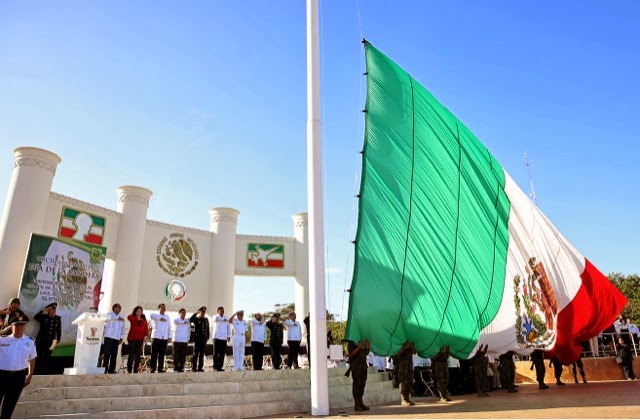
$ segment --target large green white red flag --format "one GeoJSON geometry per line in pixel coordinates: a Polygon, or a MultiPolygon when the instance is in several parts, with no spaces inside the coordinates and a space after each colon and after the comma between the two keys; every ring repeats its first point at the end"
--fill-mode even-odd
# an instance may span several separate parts
{"type": "Polygon", "coordinates": [[[474,134],[406,72],[366,41],[367,76],[366,126],[355,263],[346,336],[352,340],[369,338],[373,352],[380,355],[395,355],[406,340],[412,341],[422,356],[433,356],[443,346],[449,345],[455,358],[468,358],[480,344],[488,344],[490,353],[500,354],[510,350],[526,353],[535,348],[553,350],[565,364],[574,361],[580,353],[580,342],[593,337],[610,325],[626,303],[626,299],[552,224],[511,178],[474,134]]]}

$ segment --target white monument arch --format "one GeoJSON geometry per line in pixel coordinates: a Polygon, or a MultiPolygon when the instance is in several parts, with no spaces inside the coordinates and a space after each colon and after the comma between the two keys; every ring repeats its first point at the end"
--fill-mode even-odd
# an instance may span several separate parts
{"type": "Polygon", "coordinates": [[[100,312],[109,312],[113,303],[119,302],[127,313],[137,304],[153,311],[163,301],[171,311],[183,307],[192,312],[204,304],[212,310],[221,305],[230,310],[234,306],[234,276],[295,277],[295,309],[300,316],[305,316],[309,309],[309,271],[307,213],[293,214],[293,236],[273,236],[239,235],[236,231],[239,211],[231,208],[214,208],[209,211],[209,231],[173,225],[147,219],[147,210],[153,193],[145,188],[133,186],[118,187],[116,211],[50,191],[60,158],[50,151],[31,147],[21,147],[14,151],[15,163],[0,226],[0,306],[18,293],[31,233],[78,240],[107,247],[107,253],[101,288],[103,295],[99,308],[100,312]]]}

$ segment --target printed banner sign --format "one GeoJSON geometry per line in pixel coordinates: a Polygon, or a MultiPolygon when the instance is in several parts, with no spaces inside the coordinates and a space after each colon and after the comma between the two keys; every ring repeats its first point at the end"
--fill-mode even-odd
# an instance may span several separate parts
{"type": "Polygon", "coordinates": [[[98,245],[102,245],[104,236],[105,218],[70,208],[64,207],[61,214],[59,236],[86,242],[98,245]]]}
{"type": "MultiPolygon", "coordinates": [[[[74,344],[76,339],[77,326],[71,324],[79,315],[97,306],[101,297],[101,286],[106,252],[107,248],[82,242],[32,234],[21,281],[19,297],[21,301],[21,308],[32,319],[34,315],[52,302],[57,302],[57,314],[62,318],[62,335],[60,344],[74,344]]],[[[37,328],[37,322],[32,320],[28,331],[37,328]]]]}
{"type": "Polygon", "coordinates": [[[248,243],[247,248],[247,267],[252,268],[257,268],[280,269],[284,268],[284,244],[272,244],[248,243]]]}

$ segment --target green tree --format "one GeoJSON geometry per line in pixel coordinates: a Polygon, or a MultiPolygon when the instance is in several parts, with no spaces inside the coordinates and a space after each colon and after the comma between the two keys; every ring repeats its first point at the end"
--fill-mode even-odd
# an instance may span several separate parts
{"type": "Polygon", "coordinates": [[[637,273],[626,275],[619,273],[610,273],[608,276],[609,280],[627,297],[628,303],[622,312],[623,315],[632,319],[636,324],[639,320],[640,316],[640,277],[637,273]]]}

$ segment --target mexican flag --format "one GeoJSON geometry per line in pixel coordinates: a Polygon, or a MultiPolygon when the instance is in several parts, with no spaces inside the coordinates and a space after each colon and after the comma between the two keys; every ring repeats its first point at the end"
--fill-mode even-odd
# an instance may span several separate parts
{"type": "Polygon", "coordinates": [[[472,356],[479,345],[488,344],[490,353],[497,355],[512,350],[525,354],[537,348],[554,350],[563,363],[574,362],[581,350],[580,342],[595,336],[612,323],[626,303],[626,299],[593,264],[569,243],[511,178],[472,132],[405,71],[369,43],[365,43],[367,71],[366,125],[358,227],[346,338],[351,340],[370,339],[373,353],[380,355],[395,355],[406,340],[412,341],[421,357],[434,356],[442,346],[450,346],[453,356],[462,359],[472,356]]]}
{"type": "Polygon", "coordinates": [[[61,216],[59,236],[82,241],[98,245],[102,245],[103,241],[105,222],[105,218],[65,207],[62,212],[61,216]]]}

